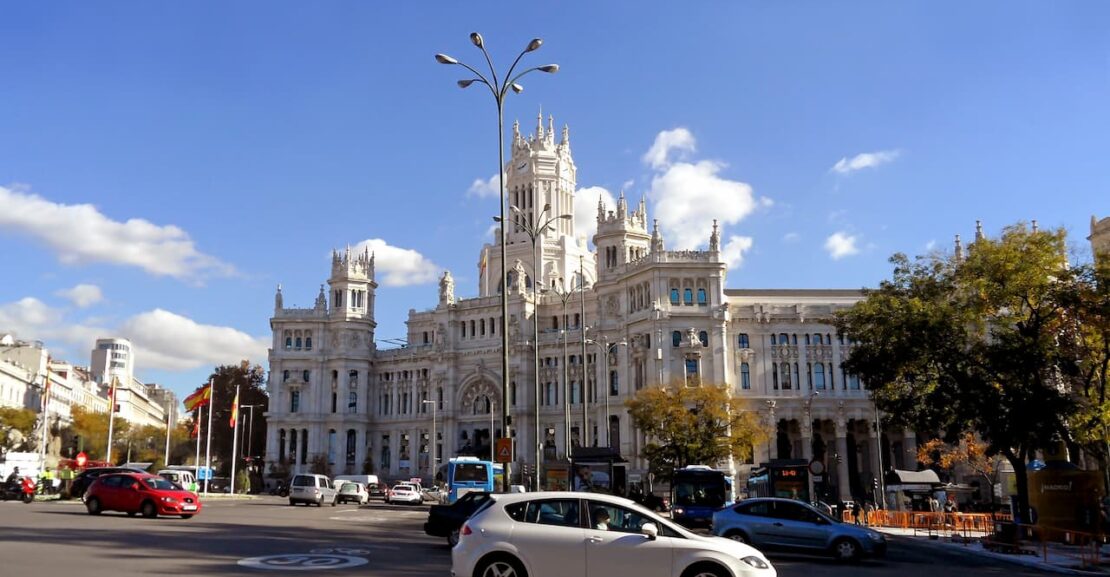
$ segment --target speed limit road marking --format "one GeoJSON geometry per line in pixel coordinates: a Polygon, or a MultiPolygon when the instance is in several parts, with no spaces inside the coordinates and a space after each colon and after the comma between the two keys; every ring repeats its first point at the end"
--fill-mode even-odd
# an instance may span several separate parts
{"type": "Polygon", "coordinates": [[[339,554],[325,554],[311,553],[309,554],[297,554],[277,555],[247,558],[238,561],[238,565],[249,568],[276,571],[312,571],[350,568],[367,564],[368,560],[364,558],[339,554]]]}

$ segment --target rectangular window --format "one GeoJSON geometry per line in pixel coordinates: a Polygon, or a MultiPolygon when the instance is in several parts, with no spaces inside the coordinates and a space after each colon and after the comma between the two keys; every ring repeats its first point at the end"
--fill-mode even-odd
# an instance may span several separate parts
{"type": "Polygon", "coordinates": [[[297,413],[299,410],[300,391],[292,391],[290,394],[290,413],[297,413]]]}
{"type": "Polygon", "coordinates": [[[672,288],[670,294],[670,298],[671,304],[677,305],[680,301],[679,294],[679,288],[672,288]]]}
{"type": "Polygon", "coordinates": [[[750,372],[749,363],[744,362],[746,363],[742,363],[741,370],[741,383],[742,389],[747,390],[751,389],[750,376],[750,372]]]}
{"type": "Polygon", "coordinates": [[[750,348],[750,344],[749,335],[745,333],[741,333],[738,340],[739,348],[746,349],[750,348]]]}

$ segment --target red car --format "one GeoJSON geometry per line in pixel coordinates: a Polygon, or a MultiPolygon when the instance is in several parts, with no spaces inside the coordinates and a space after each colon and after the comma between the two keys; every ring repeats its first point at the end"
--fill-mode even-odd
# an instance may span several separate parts
{"type": "Polygon", "coordinates": [[[188,519],[199,513],[201,506],[198,496],[161,477],[143,473],[120,473],[101,476],[94,481],[85,494],[85,504],[90,515],[98,515],[103,511],[120,511],[132,516],[140,512],[144,517],[152,518],[160,515],[173,515],[188,519]]]}

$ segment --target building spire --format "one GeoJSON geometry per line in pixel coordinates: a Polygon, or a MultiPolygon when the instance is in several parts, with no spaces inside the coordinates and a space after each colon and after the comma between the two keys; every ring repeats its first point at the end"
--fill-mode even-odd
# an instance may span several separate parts
{"type": "Polygon", "coordinates": [[[955,240],[954,257],[957,262],[961,262],[964,256],[964,252],[961,240],[961,236],[958,234],[955,235],[955,240]]]}
{"type": "Polygon", "coordinates": [[[538,113],[537,118],[536,132],[535,137],[537,141],[542,141],[544,138],[544,134],[542,110],[542,104],[538,113]]]}
{"type": "Polygon", "coordinates": [[[283,301],[282,288],[280,283],[279,283],[276,290],[275,297],[275,311],[280,311],[283,307],[283,301]]]}
{"type": "Polygon", "coordinates": [[[553,142],[555,137],[554,122],[553,115],[549,115],[547,132],[546,134],[547,138],[553,142]]]}
{"type": "Polygon", "coordinates": [[[981,220],[976,220],[976,224],[975,241],[977,242],[983,240],[984,236],[982,228],[981,220]]]}
{"type": "Polygon", "coordinates": [[[622,187],[617,203],[617,216],[620,218],[625,218],[627,214],[627,205],[623,188],[622,187]]]}
{"type": "Polygon", "coordinates": [[[664,244],[661,232],[660,232],[658,224],[658,219],[654,219],[653,223],[652,240],[652,253],[662,253],[664,250],[664,244]]]}
{"type": "Polygon", "coordinates": [[[714,252],[719,251],[720,247],[720,239],[718,223],[717,219],[713,219],[713,224],[712,231],[709,242],[709,251],[714,252]]]}
{"type": "Polygon", "coordinates": [[[601,195],[599,195],[598,202],[598,219],[599,223],[604,222],[605,218],[605,213],[603,201],[601,195]]]}
{"type": "Polygon", "coordinates": [[[1032,219],[1032,232],[1037,234],[1038,230],[1038,223],[1036,219],[1032,219]]]}

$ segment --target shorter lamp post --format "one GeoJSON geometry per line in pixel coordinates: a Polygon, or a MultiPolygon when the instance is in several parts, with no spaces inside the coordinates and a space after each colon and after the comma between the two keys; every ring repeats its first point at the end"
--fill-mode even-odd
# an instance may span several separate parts
{"type": "Polygon", "coordinates": [[[422,404],[430,404],[432,407],[432,425],[430,441],[430,449],[431,455],[429,468],[429,472],[432,484],[435,485],[435,479],[437,456],[436,444],[437,442],[436,418],[437,402],[432,400],[422,400],[422,404]]]}
{"type": "MultiPolygon", "coordinates": [[[[606,373],[599,376],[606,377],[604,396],[605,398],[605,419],[604,423],[605,427],[606,446],[611,448],[610,417],[609,398],[611,394],[611,384],[606,373]]],[[[609,352],[612,347],[623,346],[627,346],[627,341],[621,341],[614,343],[609,343],[606,337],[602,337],[600,342],[588,338],[586,342],[597,346],[603,350],[604,368],[605,372],[609,370],[609,352]]]]}
{"type": "Polygon", "coordinates": [[[246,408],[249,409],[249,417],[247,430],[245,431],[247,439],[247,450],[246,457],[253,457],[252,450],[253,418],[253,409],[256,407],[261,407],[261,404],[245,404],[240,405],[240,409],[246,408]]]}

